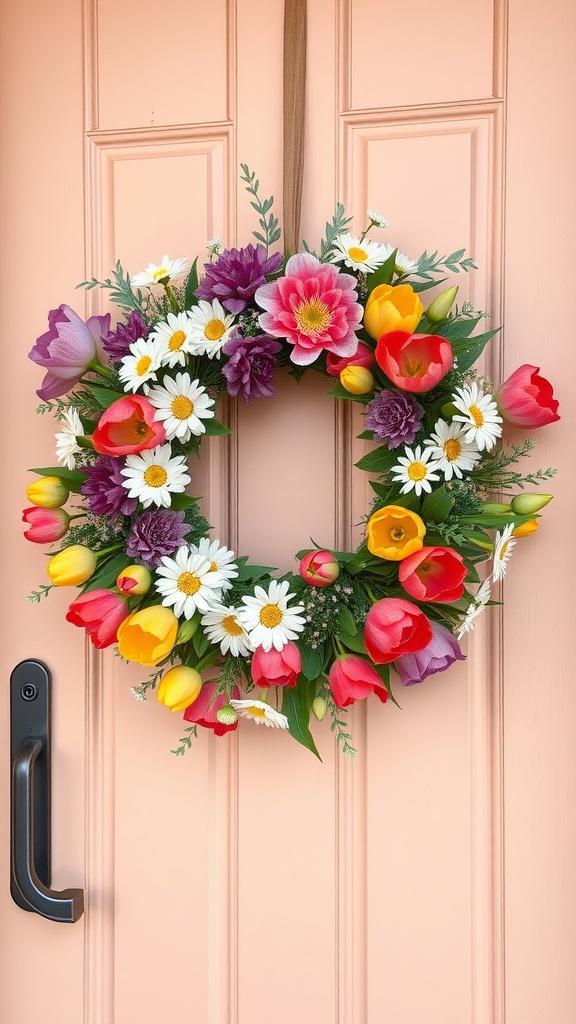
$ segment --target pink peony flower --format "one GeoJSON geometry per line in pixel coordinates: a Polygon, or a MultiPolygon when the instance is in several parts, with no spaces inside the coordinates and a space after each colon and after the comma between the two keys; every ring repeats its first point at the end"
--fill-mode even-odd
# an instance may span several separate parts
{"type": "Polygon", "coordinates": [[[107,336],[110,328],[110,314],[90,317],[85,323],[68,305],[62,305],[56,310],[51,310],[48,315],[50,329],[44,335],[40,336],[29,354],[29,358],[47,370],[41,387],[36,393],[45,401],[67,393],[80,379],[93,363],[98,362],[103,339],[107,336]]]}
{"type": "Polygon", "coordinates": [[[262,647],[257,647],[254,653],[251,664],[251,675],[255,684],[263,688],[276,685],[295,686],[302,667],[301,654],[296,644],[292,642],[287,642],[280,652],[273,649],[265,653],[262,647]]]}
{"type": "Polygon", "coordinates": [[[395,598],[383,598],[375,603],[369,610],[364,629],[364,642],[368,653],[374,664],[387,664],[406,654],[412,654],[426,647],[432,639],[432,630],[429,621],[422,611],[410,602],[395,598]]]}
{"type": "Polygon", "coordinates": [[[511,424],[519,427],[532,428],[543,426],[561,419],[557,412],[559,403],[554,399],[552,386],[546,379],[538,375],[540,368],[524,363],[508,377],[495,396],[500,414],[511,424]]]}
{"type": "Polygon", "coordinates": [[[92,437],[94,449],[102,454],[117,457],[130,454],[136,454],[144,450],[151,449],[165,441],[165,430],[163,424],[155,419],[155,409],[147,398],[139,395],[130,395],[119,399],[106,409],[102,414],[92,437]]]}
{"type": "Polygon", "coordinates": [[[383,704],[388,699],[388,692],[376,670],[363,658],[353,655],[339,657],[334,661],[329,671],[329,683],[336,705],[341,708],[345,708],[359,699],[363,699],[374,693],[383,704]]]}
{"type": "MultiPolygon", "coordinates": [[[[217,712],[228,702],[226,692],[215,696],[216,686],[216,681],[208,681],[203,685],[199,695],[186,709],[183,716],[186,721],[213,730],[215,735],[220,736],[227,732],[237,729],[238,720],[230,724],[225,724],[218,721],[217,712]]],[[[240,699],[240,691],[236,683],[231,690],[231,699],[240,699]]]]}
{"type": "Polygon", "coordinates": [[[309,252],[293,255],[287,262],[285,275],[277,280],[263,285],[256,291],[255,302],[265,310],[258,319],[262,329],[273,337],[286,338],[294,347],[291,358],[297,365],[307,365],[315,361],[322,351],[326,350],[342,357],[355,355],[358,343],[355,333],[362,319],[363,307],[357,302],[356,281],[353,276],[340,272],[333,264],[323,264],[309,252]]]}
{"type": "Polygon", "coordinates": [[[117,594],[105,589],[94,589],[83,594],[72,602],[66,616],[66,620],[78,626],[84,627],[94,646],[98,649],[102,649],[111,645],[116,642],[118,629],[122,622],[128,617],[129,611],[125,600],[117,594]]]}

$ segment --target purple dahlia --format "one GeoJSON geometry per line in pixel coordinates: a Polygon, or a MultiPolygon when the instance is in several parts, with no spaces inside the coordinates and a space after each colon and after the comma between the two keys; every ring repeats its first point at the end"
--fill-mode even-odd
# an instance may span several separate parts
{"type": "Polygon", "coordinates": [[[162,557],[171,555],[180,547],[191,528],[189,524],[184,521],[185,512],[167,509],[146,511],[134,521],[126,540],[125,550],[128,556],[138,560],[150,568],[154,568],[159,565],[162,557]]]}
{"type": "Polygon", "coordinates": [[[121,473],[125,463],[125,458],[118,458],[101,454],[93,465],[82,468],[81,472],[87,475],[88,479],[81,487],[81,492],[89,498],[89,508],[94,514],[111,516],[121,514],[125,516],[130,516],[135,512],[138,500],[128,497],[124,484],[125,480],[121,473]]]}
{"type": "Polygon", "coordinates": [[[404,443],[409,444],[413,442],[420,428],[423,410],[419,403],[411,395],[392,389],[380,391],[365,407],[365,424],[367,429],[373,432],[374,439],[383,442],[387,442],[388,449],[393,449],[404,443]]]}
{"type": "Polygon", "coordinates": [[[282,348],[282,344],[266,335],[243,337],[237,330],[223,347],[223,353],[229,357],[228,362],[222,367],[222,373],[226,377],[228,393],[233,396],[240,394],[246,402],[253,398],[265,398],[273,396],[275,392],[270,383],[277,364],[276,355],[282,348]]]}
{"type": "Polygon", "coordinates": [[[129,353],[131,345],[141,338],[147,338],[150,329],[139,311],[133,310],[125,323],[119,323],[114,330],[109,332],[103,340],[103,345],[112,362],[118,363],[129,353]]]}
{"type": "Polygon", "coordinates": [[[276,272],[279,268],[282,261],[282,254],[278,253],[268,256],[267,251],[263,245],[254,246],[250,244],[244,248],[225,250],[214,263],[205,264],[205,276],[196,291],[196,297],[203,300],[212,301],[217,298],[230,313],[239,314],[253,297],[257,289],[266,282],[267,276],[276,272]]]}

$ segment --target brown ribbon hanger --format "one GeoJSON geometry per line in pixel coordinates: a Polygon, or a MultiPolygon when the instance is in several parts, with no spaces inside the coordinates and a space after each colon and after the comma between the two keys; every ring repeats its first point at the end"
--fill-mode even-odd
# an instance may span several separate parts
{"type": "Polygon", "coordinates": [[[306,77],[306,40],[307,0],[285,0],[284,7],[283,102],[283,220],[284,250],[293,254],[298,251],[300,244],[300,225],[304,156],[305,81],[306,77]]]}

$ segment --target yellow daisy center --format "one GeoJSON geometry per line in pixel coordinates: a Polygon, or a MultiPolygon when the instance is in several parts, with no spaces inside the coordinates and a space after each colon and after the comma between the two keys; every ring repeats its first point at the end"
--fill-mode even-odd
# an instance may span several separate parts
{"type": "Polygon", "coordinates": [[[406,531],[401,526],[395,526],[391,528],[389,533],[390,539],[395,542],[402,540],[406,536],[406,531]]]}
{"type": "Polygon", "coordinates": [[[245,713],[249,715],[254,718],[262,719],[266,718],[266,709],[254,706],[249,706],[244,709],[245,713]]]}
{"type": "Polygon", "coordinates": [[[414,481],[419,481],[425,478],[426,474],[426,465],[421,462],[413,462],[408,466],[407,473],[409,478],[414,481]]]}
{"type": "Polygon", "coordinates": [[[149,356],[142,356],[138,361],[136,365],[135,371],[137,376],[142,376],[147,373],[152,361],[149,356]]]}
{"type": "Polygon", "coordinates": [[[168,475],[164,467],[155,464],[148,467],[144,473],[144,482],[150,487],[158,487],[162,486],[166,483],[168,475]]]}
{"type": "Polygon", "coordinates": [[[475,405],[471,405],[468,410],[469,414],[472,418],[474,422],[477,427],[481,427],[484,423],[484,416],[482,412],[479,407],[475,405]]]}
{"type": "Polygon", "coordinates": [[[186,339],[186,334],[181,330],[177,330],[171,337],[168,342],[168,346],[171,351],[179,351],[182,347],[186,339]]]}
{"type": "Polygon", "coordinates": [[[298,329],[303,335],[314,335],[324,330],[331,323],[331,314],[328,305],[318,298],[313,298],[301,304],[295,312],[295,317],[298,329]]]}
{"type": "Polygon", "coordinates": [[[194,413],[194,403],[186,396],[180,395],[173,399],[171,406],[171,411],[174,417],[181,420],[186,420],[194,413]]]}
{"type": "Polygon", "coordinates": [[[356,262],[364,262],[368,259],[368,255],[366,251],[358,247],[353,246],[348,249],[348,254],[350,258],[356,262]]]}
{"type": "Polygon", "coordinates": [[[268,603],[260,610],[260,621],[263,626],[271,629],[279,625],[283,617],[282,613],[277,604],[268,603]]]}
{"type": "Polygon", "coordinates": [[[160,267],[153,271],[151,276],[153,277],[155,281],[160,281],[164,278],[169,278],[169,273],[167,267],[160,267]]]}
{"type": "Polygon", "coordinates": [[[197,576],[190,572],[183,572],[178,579],[178,589],[182,592],[188,595],[193,595],[200,589],[201,583],[197,576]]]}
{"type": "Polygon", "coordinates": [[[458,459],[462,450],[462,445],[457,439],[451,438],[446,441],[444,445],[444,454],[447,460],[451,462],[458,459]]]}
{"type": "Polygon", "coordinates": [[[207,323],[203,333],[208,341],[217,341],[222,337],[226,329],[225,324],[219,319],[214,318],[207,323]]]}
{"type": "Polygon", "coordinates": [[[499,557],[498,555],[500,561],[504,559],[508,545],[508,541],[506,541],[502,546],[499,553],[499,557]]]}
{"type": "Polygon", "coordinates": [[[223,618],[221,624],[223,629],[231,636],[238,636],[242,635],[243,629],[238,623],[235,615],[228,615],[223,618]]]}

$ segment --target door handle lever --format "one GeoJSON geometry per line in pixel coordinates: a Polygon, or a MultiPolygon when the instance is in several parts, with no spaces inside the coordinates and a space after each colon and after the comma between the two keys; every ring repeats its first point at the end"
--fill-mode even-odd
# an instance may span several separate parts
{"type": "Polygon", "coordinates": [[[45,665],[32,658],[18,664],[13,670],[10,683],[11,702],[11,894],[13,899],[23,910],[34,911],[52,921],[74,923],[83,913],[83,889],[51,890],[50,885],[50,802],[51,784],[50,761],[50,677],[45,665]]]}

